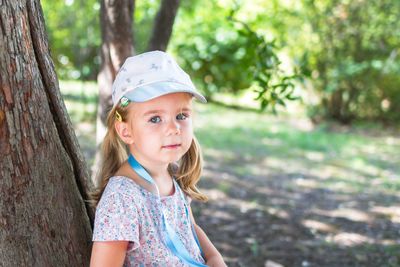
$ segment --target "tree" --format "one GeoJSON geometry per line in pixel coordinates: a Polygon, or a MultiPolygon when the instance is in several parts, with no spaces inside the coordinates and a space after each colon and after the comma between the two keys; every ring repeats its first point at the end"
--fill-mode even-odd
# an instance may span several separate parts
{"type": "Polygon", "coordinates": [[[96,141],[98,147],[95,158],[95,162],[92,169],[93,173],[92,177],[95,177],[98,168],[98,164],[101,162],[100,155],[100,147],[105,134],[106,128],[105,126],[107,115],[112,106],[111,91],[111,86],[118,70],[126,58],[134,54],[133,43],[133,38],[131,28],[133,20],[134,4],[134,0],[123,0],[119,1],[101,0],[100,21],[102,37],[101,54],[101,65],[97,80],[99,88],[99,98],[96,127],[97,134],[96,141]]]}
{"type": "Polygon", "coordinates": [[[91,233],[90,220],[93,216],[92,210],[84,203],[91,185],[87,169],[63,102],[58,85],[58,81],[49,52],[42,11],[39,0],[0,1],[0,150],[0,195],[0,262],[8,266],[84,266],[88,264],[90,256],[91,233]]]}
{"type": "Polygon", "coordinates": [[[331,0],[320,2],[308,0],[302,0],[303,17],[310,26],[311,32],[302,40],[298,38],[294,40],[297,46],[304,46],[306,51],[306,60],[313,84],[321,102],[310,111],[314,117],[324,116],[344,123],[348,123],[356,119],[370,119],[392,121],[400,121],[400,95],[398,90],[400,83],[399,37],[400,17],[400,2],[389,0],[367,2],[363,1],[335,1],[331,0]]]}
{"type": "MultiPolygon", "coordinates": [[[[99,148],[104,137],[106,128],[106,118],[108,113],[112,107],[111,91],[112,83],[115,78],[117,72],[127,57],[134,55],[134,42],[132,33],[133,17],[135,5],[135,0],[123,0],[119,1],[103,0],[101,2],[100,17],[102,37],[101,54],[101,68],[98,76],[99,98],[96,127],[97,134],[96,141],[98,149],[96,153],[94,165],[92,169],[93,173],[93,181],[96,174],[100,160],[99,148]]],[[[179,5],[179,0],[163,0],[156,17],[151,38],[148,46],[149,50],[166,50],[172,31],[174,21],[179,5]]]]}
{"type": "Polygon", "coordinates": [[[172,33],[173,26],[180,1],[178,0],[164,0],[161,4],[160,8],[156,17],[151,38],[149,42],[148,49],[150,51],[155,50],[159,50],[166,51],[166,49],[172,33]]]}

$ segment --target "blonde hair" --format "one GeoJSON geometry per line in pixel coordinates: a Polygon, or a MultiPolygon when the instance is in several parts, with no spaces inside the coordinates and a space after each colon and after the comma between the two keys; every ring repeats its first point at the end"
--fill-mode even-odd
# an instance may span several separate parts
{"type": "MultiPolygon", "coordinates": [[[[97,176],[98,188],[91,194],[92,204],[95,207],[98,203],[110,178],[117,172],[120,167],[128,158],[127,146],[121,139],[117,133],[115,128],[115,124],[117,120],[117,113],[119,114],[123,122],[125,122],[128,114],[128,108],[117,105],[109,113],[107,119],[107,131],[101,147],[101,166],[97,176]]],[[[200,179],[203,166],[203,163],[201,151],[199,144],[194,136],[189,149],[176,164],[169,164],[168,169],[169,173],[174,177],[183,191],[192,198],[204,202],[208,200],[207,196],[199,191],[196,185],[200,179]]]]}
{"type": "Polygon", "coordinates": [[[208,200],[207,196],[200,192],[197,186],[201,176],[203,165],[203,161],[200,146],[195,136],[193,137],[191,145],[189,149],[183,156],[179,162],[176,172],[169,172],[175,176],[177,181],[184,192],[189,196],[194,199],[204,202],[208,200]]]}

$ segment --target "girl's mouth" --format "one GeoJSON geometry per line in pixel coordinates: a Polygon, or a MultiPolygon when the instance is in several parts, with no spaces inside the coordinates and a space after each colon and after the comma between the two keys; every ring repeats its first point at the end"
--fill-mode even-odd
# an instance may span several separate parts
{"type": "Polygon", "coordinates": [[[162,148],[169,149],[176,149],[180,147],[182,145],[180,144],[172,144],[170,145],[162,146],[162,148]]]}

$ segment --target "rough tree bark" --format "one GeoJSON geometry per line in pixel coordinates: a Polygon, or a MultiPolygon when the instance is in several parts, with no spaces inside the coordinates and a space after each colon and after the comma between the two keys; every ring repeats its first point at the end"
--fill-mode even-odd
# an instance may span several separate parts
{"type": "MultiPolygon", "coordinates": [[[[101,64],[100,71],[98,75],[99,98],[96,127],[96,141],[98,148],[96,153],[94,166],[92,166],[93,178],[94,180],[100,160],[99,147],[101,144],[105,134],[106,127],[105,127],[107,115],[112,106],[111,91],[112,83],[118,70],[126,58],[134,54],[132,29],[134,8],[135,3],[134,0],[101,0],[100,19],[102,37],[101,54],[101,64]]],[[[97,182],[93,180],[95,184],[97,182]]]]}
{"type": "Polygon", "coordinates": [[[92,186],[84,159],[81,153],[61,96],[53,63],[49,51],[42,12],[39,0],[18,0],[8,1],[0,0],[0,155],[0,266],[87,266],[90,258],[91,232],[89,214],[93,219],[93,213],[83,202],[92,186]]]}
{"type": "Polygon", "coordinates": [[[148,51],[159,50],[166,51],[172,32],[175,18],[180,4],[180,0],[163,0],[156,16],[151,37],[148,46],[148,51]]]}

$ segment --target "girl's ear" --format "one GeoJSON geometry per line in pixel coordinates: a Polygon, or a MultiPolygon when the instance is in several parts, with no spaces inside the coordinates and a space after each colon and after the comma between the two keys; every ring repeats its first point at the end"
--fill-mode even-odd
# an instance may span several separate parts
{"type": "Polygon", "coordinates": [[[115,128],[117,133],[123,142],[127,144],[133,144],[134,142],[133,137],[127,123],[125,122],[121,122],[117,121],[115,124],[115,128]]]}

